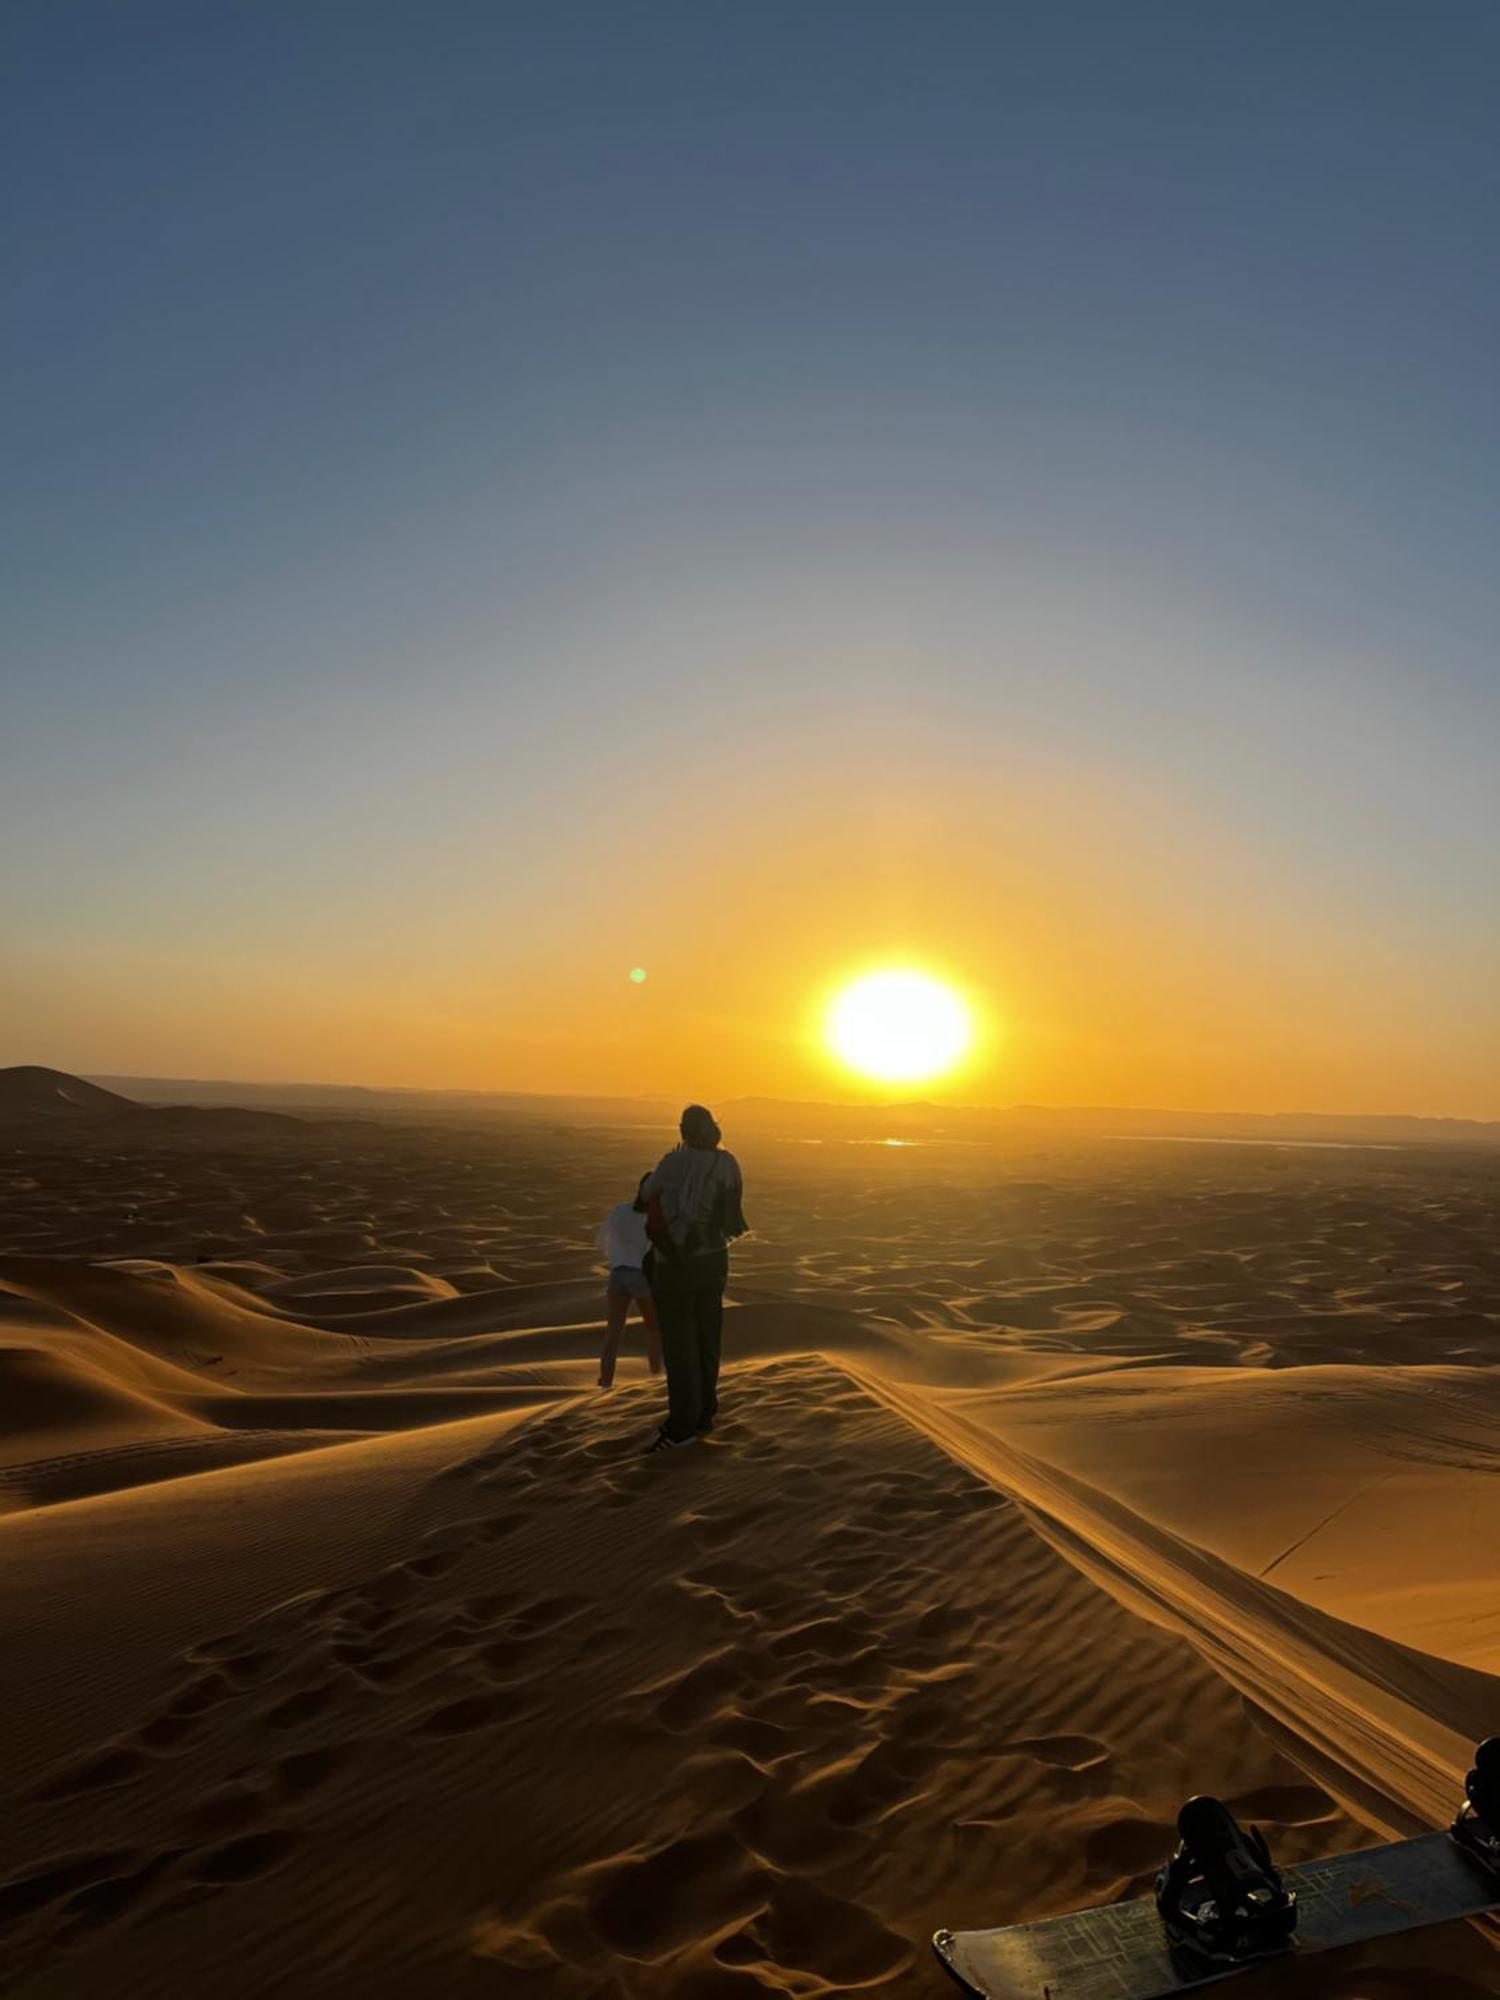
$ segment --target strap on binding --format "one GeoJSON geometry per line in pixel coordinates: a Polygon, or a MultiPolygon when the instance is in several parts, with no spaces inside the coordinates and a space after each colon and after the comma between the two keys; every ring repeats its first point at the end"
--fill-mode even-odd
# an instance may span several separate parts
{"type": "Polygon", "coordinates": [[[1489,1867],[1500,1870],[1500,1736],[1489,1738],[1476,1748],[1474,1765],[1465,1780],[1465,1798],[1451,1829],[1454,1838],[1489,1867]]]}
{"type": "Polygon", "coordinates": [[[1259,1828],[1241,1829],[1222,1802],[1208,1797],[1190,1799],[1179,1814],[1180,1846],[1158,1876],[1156,1901],[1171,1937],[1218,1961],[1236,1962],[1285,1948],[1296,1926],[1296,1896],[1284,1887],[1259,1828]]]}

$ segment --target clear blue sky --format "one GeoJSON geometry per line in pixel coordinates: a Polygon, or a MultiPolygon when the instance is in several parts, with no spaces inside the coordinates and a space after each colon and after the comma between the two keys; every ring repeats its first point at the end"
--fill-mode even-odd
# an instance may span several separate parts
{"type": "MultiPolygon", "coordinates": [[[[1221,969],[1199,1012],[1271,980],[1263,1044],[1179,1079],[1182,1098],[1301,1102],[1353,1108],[1499,1112],[1496,1012],[1500,8],[1487,4],[568,4],[11,0],[0,19],[3,694],[0,705],[0,1061],[428,1082],[608,1082],[508,1017],[497,993],[524,994],[528,1022],[635,957],[673,963],[663,908],[723,898],[739,873],[756,910],[800,895],[787,851],[821,851],[871,794],[891,800],[844,887],[875,942],[965,948],[918,932],[953,854],[978,922],[1022,937],[1010,1006],[1057,1011],[1076,965],[1038,927],[1049,872],[1082,928],[1126,906],[1139,950],[1221,969]],[[637,930],[618,919],[632,844],[655,869],[637,930]],[[1308,1043],[1309,993],[1340,1004],[1308,1043]],[[1299,1046],[1278,1085],[1278,1020],[1299,1046]]],[[[1017,1030],[1013,1095],[1069,1096],[1067,1055],[1017,1030]]],[[[1117,1096],[1160,1097],[1175,1086],[1120,1029],[1117,1096]]],[[[1077,1034],[1080,1095],[1110,1087],[1096,1023],[1077,1034]]],[[[754,1085],[758,1013],[724,1078],[754,1085]]]]}

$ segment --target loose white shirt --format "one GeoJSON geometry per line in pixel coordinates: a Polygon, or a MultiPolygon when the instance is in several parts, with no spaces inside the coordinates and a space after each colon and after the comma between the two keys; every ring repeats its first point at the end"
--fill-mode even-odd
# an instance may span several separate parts
{"type": "Polygon", "coordinates": [[[622,1202],[612,1209],[600,1228],[597,1237],[597,1245],[610,1269],[618,1267],[640,1269],[649,1246],[645,1215],[637,1212],[632,1202],[622,1202]]]}

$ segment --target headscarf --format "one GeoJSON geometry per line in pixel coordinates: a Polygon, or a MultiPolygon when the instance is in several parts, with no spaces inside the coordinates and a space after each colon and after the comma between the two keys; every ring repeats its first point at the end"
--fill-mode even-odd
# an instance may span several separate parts
{"type": "Polygon", "coordinates": [[[721,1130],[706,1106],[691,1103],[682,1113],[679,1125],[680,1135],[685,1145],[697,1149],[712,1150],[718,1146],[722,1136],[721,1130]]]}
{"type": "Polygon", "coordinates": [[[729,1156],[718,1151],[721,1131],[708,1108],[694,1104],[684,1109],[679,1126],[683,1143],[664,1157],[649,1182],[647,1192],[659,1198],[663,1217],[674,1241],[685,1246],[695,1229],[709,1220],[713,1195],[721,1174],[728,1176],[733,1164],[729,1156]]]}

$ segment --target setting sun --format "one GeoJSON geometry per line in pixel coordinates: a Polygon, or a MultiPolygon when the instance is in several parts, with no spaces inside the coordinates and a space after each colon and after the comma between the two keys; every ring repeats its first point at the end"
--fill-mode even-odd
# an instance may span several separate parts
{"type": "Polygon", "coordinates": [[[886,970],[860,978],[840,991],[829,1009],[826,1026],[827,1044],[840,1061],[869,1078],[889,1084],[925,1081],[951,1069],[967,1051],[973,1034],[968,1009],[955,991],[934,978],[909,970],[886,970]]]}

